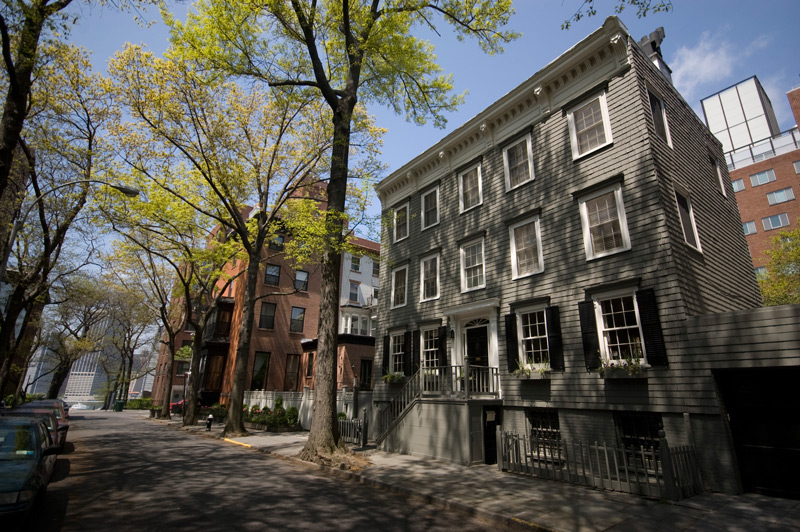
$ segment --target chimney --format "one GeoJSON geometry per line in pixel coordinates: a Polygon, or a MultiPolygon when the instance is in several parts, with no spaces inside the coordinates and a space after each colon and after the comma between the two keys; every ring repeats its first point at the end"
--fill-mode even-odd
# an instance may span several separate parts
{"type": "Polygon", "coordinates": [[[671,70],[665,62],[661,52],[660,45],[664,38],[665,34],[663,27],[659,27],[648,36],[643,37],[638,43],[641,48],[646,52],[653,63],[662,73],[670,83],[672,83],[671,70]]]}

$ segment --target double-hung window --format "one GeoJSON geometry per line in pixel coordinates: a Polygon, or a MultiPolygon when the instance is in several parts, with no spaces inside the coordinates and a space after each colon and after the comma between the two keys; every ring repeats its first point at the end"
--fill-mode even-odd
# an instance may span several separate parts
{"type": "Polygon", "coordinates": [[[608,363],[621,360],[645,362],[645,350],[642,338],[642,333],[635,293],[624,293],[595,299],[594,301],[598,333],[602,357],[608,363]]]}
{"type": "Polygon", "coordinates": [[[372,266],[372,275],[375,277],[379,277],[380,273],[380,263],[377,259],[373,259],[372,266]]]}
{"type": "Polygon", "coordinates": [[[754,174],[750,176],[751,184],[754,187],[760,186],[776,180],[776,177],[773,169],[769,169],[764,171],[754,174]]]}
{"type": "Polygon", "coordinates": [[[407,281],[407,275],[408,269],[406,265],[393,270],[392,273],[391,300],[391,308],[398,308],[406,305],[407,281]]]}
{"type": "Polygon", "coordinates": [[[292,307],[291,312],[290,332],[295,332],[302,333],[304,328],[305,308],[297,307],[292,307]]]}
{"type": "Polygon", "coordinates": [[[616,185],[579,199],[579,206],[582,222],[585,249],[587,260],[593,259],[630,249],[630,241],[622,198],[621,185],[616,185]]]}
{"type": "Polygon", "coordinates": [[[544,307],[517,310],[517,335],[519,347],[520,363],[520,368],[531,369],[549,368],[550,362],[546,315],[544,307]]]}
{"type": "Polygon", "coordinates": [[[648,90],[648,94],[651,112],[654,124],[656,134],[670,146],[672,146],[664,103],[661,99],[648,90]]]}
{"type": "Polygon", "coordinates": [[[356,256],[351,256],[351,265],[350,270],[356,272],[360,272],[360,257],[356,256]]]}
{"type": "Polygon", "coordinates": [[[259,320],[259,328],[266,329],[274,329],[274,323],[276,304],[264,301],[261,305],[259,320]]]}
{"type": "Polygon", "coordinates": [[[299,291],[308,291],[308,283],[309,273],[301,270],[297,270],[295,274],[295,278],[294,285],[295,289],[299,291]]]}
{"type": "Polygon", "coordinates": [[[425,257],[420,260],[420,301],[427,301],[439,298],[439,254],[434,254],[425,257]]]}
{"type": "Polygon", "coordinates": [[[439,223],[439,187],[437,186],[422,195],[422,228],[423,230],[433,226],[439,223]]]}
{"type": "Polygon", "coordinates": [[[541,239],[539,219],[537,216],[509,226],[511,249],[512,278],[516,279],[537,273],[543,270],[541,239]]]}
{"type": "Polygon", "coordinates": [[[361,302],[360,301],[359,295],[360,287],[360,283],[350,281],[349,286],[349,301],[357,303],[361,302]]]}
{"type": "Polygon", "coordinates": [[[763,218],[762,219],[762,223],[765,231],[781,228],[789,225],[789,219],[787,213],[779,214],[763,218]]]}
{"type": "Polygon", "coordinates": [[[781,203],[787,202],[796,199],[792,188],[789,187],[784,189],[768,193],[767,198],[770,205],[775,205],[781,203]]]}
{"type": "Polygon", "coordinates": [[[503,151],[504,169],[506,189],[508,191],[513,189],[529,181],[533,180],[534,173],[531,136],[529,134],[507,147],[503,151]]]}
{"type": "Polygon", "coordinates": [[[612,143],[612,139],[610,123],[606,101],[606,94],[603,93],[569,111],[567,116],[571,142],[573,159],[579,158],[612,143]]]}
{"type": "Polygon", "coordinates": [[[421,364],[423,368],[436,368],[439,364],[439,332],[437,328],[421,329],[421,346],[422,350],[421,357],[421,364]]]}
{"type": "Polygon", "coordinates": [[[460,249],[461,273],[461,282],[462,292],[465,292],[486,287],[484,269],[484,239],[482,238],[477,240],[463,244],[460,249]]]}
{"type": "Polygon", "coordinates": [[[692,204],[688,195],[684,195],[676,190],[675,193],[678,210],[685,242],[697,250],[701,249],[699,237],[697,231],[692,204]]]}
{"type": "Polygon", "coordinates": [[[284,236],[280,235],[277,235],[270,240],[268,246],[269,249],[275,251],[284,251],[284,236]]]}
{"type": "Polygon", "coordinates": [[[404,374],[404,357],[407,346],[405,344],[405,333],[395,333],[390,336],[390,372],[396,374],[404,374]]]}
{"type": "Polygon", "coordinates": [[[394,209],[394,242],[398,242],[408,237],[409,233],[409,207],[407,203],[394,209]]]}
{"type": "Polygon", "coordinates": [[[278,286],[280,278],[280,266],[271,264],[266,264],[265,273],[265,284],[272,286],[278,286]]]}
{"type": "Polygon", "coordinates": [[[459,188],[460,212],[464,212],[478,206],[482,203],[482,191],[481,168],[479,164],[469,169],[459,175],[459,188]]]}

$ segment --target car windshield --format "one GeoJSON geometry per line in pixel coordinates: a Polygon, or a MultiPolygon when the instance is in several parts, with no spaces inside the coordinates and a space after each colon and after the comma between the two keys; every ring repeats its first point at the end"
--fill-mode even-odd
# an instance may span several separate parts
{"type": "Polygon", "coordinates": [[[0,429],[0,460],[8,460],[33,459],[35,454],[35,443],[31,427],[27,426],[2,426],[0,429]]]}

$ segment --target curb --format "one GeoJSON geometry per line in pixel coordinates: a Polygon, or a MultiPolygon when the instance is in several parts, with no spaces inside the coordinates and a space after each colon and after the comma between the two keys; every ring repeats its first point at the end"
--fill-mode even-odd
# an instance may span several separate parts
{"type": "MultiPolygon", "coordinates": [[[[466,503],[445,497],[433,495],[422,495],[408,488],[402,487],[377,479],[367,477],[358,472],[353,472],[302,460],[293,456],[288,456],[240,442],[204,431],[184,430],[183,432],[219,440],[236,445],[298,465],[313,468],[339,478],[357,482],[367,486],[403,496],[409,499],[421,502],[470,516],[490,524],[512,530],[547,532],[559,532],[558,529],[547,527],[516,517],[479,509],[466,503]]],[[[173,425],[167,421],[156,419],[159,423],[175,430],[182,430],[183,427],[173,425]]]]}

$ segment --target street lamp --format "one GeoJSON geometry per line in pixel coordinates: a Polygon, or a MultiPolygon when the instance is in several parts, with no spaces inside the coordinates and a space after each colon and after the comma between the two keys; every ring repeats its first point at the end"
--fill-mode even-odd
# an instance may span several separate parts
{"type": "Polygon", "coordinates": [[[10,233],[0,266],[0,283],[4,280],[8,260],[15,240],[17,235],[35,206],[48,194],[65,187],[77,184],[86,183],[97,183],[105,185],[115,189],[119,191],[128,197],[137,197],[140,192],[136,189],[122,185],[113,184],[100,180],[86,179],[63,183],[43,192],[35,198],[31,204],[26,210],[23,215],[17,217],[10,233]]]}

